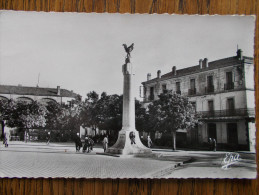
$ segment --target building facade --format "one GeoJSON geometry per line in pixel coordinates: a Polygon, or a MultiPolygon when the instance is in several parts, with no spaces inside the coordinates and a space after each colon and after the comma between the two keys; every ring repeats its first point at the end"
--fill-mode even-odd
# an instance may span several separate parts
{"type": "Polygon", "coordinates": [[[239,49],[236,55],[234,56],[209,62],[207,58],[199,60],[199,65],[177,70],[174,65],[171,72],[161,75],[161,71],[157,71],[157,77],[151,80],[151,74],[147,74],[147,81],[143,82],[144,94],[144,99],[143,104],[145,106],[154,100],[158,99],[158,95],[167,90],[180,94],[189,98],[195,108],[201,115],[200,119],[203,123],[195,128],[188,130],[179,130],[181,134],[185,133],[186,143],[199,147],[208,143],[208,138],[216,139],[219,148],[229,150],[246,150],[255,151],[255,108],[254,85],[254,67],[253,58],[242,55],[242,50],[239,49]]]}
{"type": "Polygon", "coordinates": [[[37,101],[42,103],[45,104],[51,101],[60,104],[70,104],[71,101],[77,98],[82,97],[72,91],[70,91],[65,89],[61,89],[59,85],[57,88],[50,88],[32,87],[28,87],[17,85],[19,86],[1,85],[0,86],[0,99],[13,99],[19,101],[24,101],[28,102],[37,101]]]}

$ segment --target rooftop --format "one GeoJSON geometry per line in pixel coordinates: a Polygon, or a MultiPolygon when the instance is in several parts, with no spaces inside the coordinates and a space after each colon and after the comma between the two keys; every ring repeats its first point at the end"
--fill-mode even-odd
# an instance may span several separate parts
{"type": "Polygon", "coordinates": [[[142,82],[142,84],[149,83],[151,83],[158,80],[164,80],[172,78],[177,78],[182,76],[200,72],[202,72],[210,70],[228,66],[241,64],[242,62],[243,61],[245,61],[247,63],[253,63],[253,59],[254,58],[250,57],[243,56],[243,59],[244,60],[241,60],[236,56],[232,56],[234,57],[230,57],[208,62],[208,66],[206,67],[203,66],[202,68],[198,65],[193,66],[177,70],[175,70],[176,72],[176,74],[172,73],[174,72],[172,71],[161,76],[161,78],[157,78],[157,77],[144,82],[142,82]]]}
{"type": "Polygon", "coordinates": [[[80,96],[72,91],[71,91],[64,89],[60,89],[60,95],[58,95],[58,87],[56,88],[46,88],[36,87],[18,86],[4,85],[0,85],[0,94],[9,94],[26,95],[45,96],[51,96],[64,97],[68,97],[75,98],[80,96]]]}

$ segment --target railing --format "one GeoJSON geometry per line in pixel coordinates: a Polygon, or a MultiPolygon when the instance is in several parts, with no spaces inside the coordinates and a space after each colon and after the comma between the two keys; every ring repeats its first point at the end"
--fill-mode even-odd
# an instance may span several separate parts
{"type": "Polygon", "coordinates": [[[189,89],[188,91],[188,95],[195,95],[196,93],[196,88],[192,89],[189,89]]]}
{"type": "Polygon", "coordinates": [[[214,86],[208,86],[210,87],[205,87],[205,93],[213,93],[214,91],[214,86]]]}
{"type": "Polygon", "coordinates": [[[208,111],[204,111],[198,112],[201,116],[203,118],[218,117],[222,117],[239,116],[255,116],[255,110],[253,109],[244,108],[240,109],[226,110],[220,110],[208,111]]]}
{"type": "Polygon", "coordinates": [[[234,83],[232,82],[228,83],[225,83],[224,86],[224,90],[230,90],[234,89],[234,83]]]}

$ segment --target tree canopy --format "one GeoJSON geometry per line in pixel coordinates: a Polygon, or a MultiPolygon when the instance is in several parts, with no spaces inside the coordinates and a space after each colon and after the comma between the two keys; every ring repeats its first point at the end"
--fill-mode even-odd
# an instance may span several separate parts
{"type": "Polygon", "coordinates": [[[198,122],[198,116],[194,108],[191,103],[188,99],[189,98],[178,94],[174,94],[170,92],[166,92],[159,95],[159,99],[154,101],[148,106],[147,111],[147,115],[148,121],[147,125],[149,129],[154,131],[157,130],[161,132],[171,132],[173,140],[173,150],[176,150],[176,130],[181,129],[189,129],[194,127],[198,122]]]}
{"type": "Polygon", "coordinates": [[[45,106],[41,104],[36,101],[34,101],[30,103],[15,101],[11,99],[9,100],[0,100],[1,119],[4,120],[9,127],[31,128],[36,127],[45,127],[46,125],[46,118],[45,118],[48,112],[48,111],[45,106]]]}
{"type": "MultiPolygon", "coordinates": [[[[31,128],[43,128],[51,130],[70,130],[74,132],[78,132],[80,126],[89,127],[96,131],[97,128],[101,130],[107,130],[116,134],[122,127],[123,96],[114,94],[112,95],[108,95],[104,92],[100,95],[94,91],[90,91],[87,95],[86,99],[83,101],[80,99],[73,100],[70,105],[61,105],[54,102],[49,102],[46,106],[36,101],[30,102],[31,103],[11,100],[0,100],[0,114],[1,120],[4,120],[9,127],[16,127],[28,129],[31,128]]],[[[153,131],[168,132],[172,133],[173,141],[173,149],[176,149],[176,129],[188,129],[194,127],[198,122],[198,117],[191,103],[188,98],[180,95],[167,92],[159,95],[159,99],[152,102],[147,108],[143,108],[141,102],[135,99],[136,129],[140,131],[144,131],[148,132],[153,131]]]]}

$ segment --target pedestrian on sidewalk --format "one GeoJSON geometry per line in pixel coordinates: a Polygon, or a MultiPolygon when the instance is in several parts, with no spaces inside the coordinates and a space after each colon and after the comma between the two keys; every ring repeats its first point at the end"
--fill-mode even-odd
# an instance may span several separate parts
{"type": "Polygon", "coordinates": [[[129,135],[131,142],[131,144],[136,144],[135,141],[135,134],[132,130],[129,135]]]}
{"type": "Polygon", "coordinates": [[[9,127],[5,126],[4,129],[4,143],[5,147],[8,147],[10,139],[10,131],[11,129],[9,127]]]}
{"type": "Polygon", "coordinates": [[[89,149],[90,149],[89,152],[91,150],[92,152],[93,148],[95,141],[94,143],[93,138],[92,140],[90,136],[88,139],[89,149]]]}
{"type": "Polygon", "coordinates": [[[217,143],[215,137],[213,140],[213,151],[216,152],[217,143]]]}
{"type": "Polygon", "coordinates": [[[105,136],[103,140],[103,147],[105,153],[108,147],[108,138],[105,134],[105,136]]]}
{"type": "Polygon", "coordinates": [[[208,143],[209,147],[209,151],[213,151],[213,142],[212,138],[209,138],[208,143]]]}
{"type": "Polygon", "coordinates": [[[151,148],[152,144],[152,141],[149,135],[147,139],[148,143],[148,148],[151,148]]]}
{"type": "Polygon", "coordinates": [[[49,145],[50,141],[50,132],[48,132],[48,134],[46,138],[47,138],[47,140],[46,144],[49,145]]]}
{"type": "Polygon", "coordinates": [[[77,133],[77,135],[75,139],[75,142],[76,152],[79,152],[82,146],[82,144],[79,133],[77,133]]]}
{"type": "Polygon", "coordinates": [[[8,145],[10,137],[9,131],[6,131],[4,134],[4,141],[5,147],[8,147],[8,145]]]}

